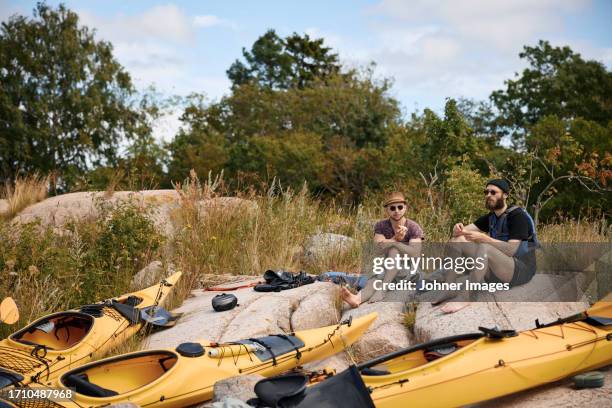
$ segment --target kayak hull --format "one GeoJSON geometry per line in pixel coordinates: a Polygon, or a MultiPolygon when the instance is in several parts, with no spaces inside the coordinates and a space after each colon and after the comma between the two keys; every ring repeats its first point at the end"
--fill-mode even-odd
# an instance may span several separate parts
{"type": "MultiPolygon", "coordinates": [[[[56,379],[66,371],[94,360],[131,337],[142,327],[142,323],[132,324],[112,307],[103,307],[100,316],[95,317],[76,309],[64,312],[54,313],[38,319],[0,342],[0,369],[23,376],[21,384],[26,385],[35,382],[46,385],[52,385],[56,379]]],[[[160,305],[165,301],[182,274],[178,272],[165,279],[167,284],[162,286],[158,284],[142,290],[120,296],[115,299],[121,303],[133,295],[142,300],[136,307],[141,308],[154,305],[157,299],[160,305]]]]}
{"type": "MultiPolygon", "coordinates": [[[[556,381],[566,377],[612,364],[612,325],[602,326],[590,324],[586,320],[551,325],[521,332],[517,336],[498,339],[484,337],[474,340],[447,356],[411,368],[410,364],[417,365],[422,353],[409,354],[380,364],[377,368],[388,369],[389,375],[362,375],[365,385],[372,390],[371,395],[376,407],[385,408],[403,407],[409,405],[421,407],[456,407],[492,399],[556,381]]],[[[612,304],[603,307],[600,303],[597,307],[601,315],[610,315],[612,304]]]]}
{"type": "Polygon", "coordinates": [[[257,374],[264,376],[276,375],[312,361],[326,358],[343,350],[358,339],[376,318],[377,314],[373,313],[351,321],[350,326],[345,322],[338,325],[296,332],[294,336],[304,343],[303,347],[275,357],[275,362],[271,360],[263,361],[257,358],[251,351],[231,354],[230,349],[236,345],[228,345],[227,354],[222,357],[209,355],[208,351],[224,346],[212,347],[206,342],[200,343],[205,350],[204,354],[190,357],[181,354],[174,349],[141,351],[98,361],[67,372],[57,381],[55,386],[66,387],[75,375],[85,378],[84,373],[90,382],[119,394],[106,397],[94,397],[77,392],[72,401],[56,402],[62,407],[99,407],[121,402],[131,402],[139,406],[172,407],[185,407],[212,399],[214,384],[218,381],[238,375],[257,374]]]}

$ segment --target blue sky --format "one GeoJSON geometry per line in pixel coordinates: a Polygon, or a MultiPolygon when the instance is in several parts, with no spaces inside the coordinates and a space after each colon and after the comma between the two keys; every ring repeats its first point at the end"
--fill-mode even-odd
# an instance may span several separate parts
{"type": "MultiPolygon", "coordinates": [[[[270,27],[283,36],[296,32],[322,38],[337,52],[345,65],[353,67],[364,66],[373,60],[377,64],[376,75],[395,78],[391,94],[399,99],[406,114],[428,107],[441,112],[446,97],[485,98],[524,66],[517,55],[525,44],[533,44],[543,38],[556,45],[569,45],[584,56],[612,66],[612,2],[580,0],[517,0],[513,1],[457,0],[312,1],[307,2],[273,1],[248,2],[232,1],[104,1],[76,0],[63,3],[79,14],[83,23],[97,30],[97,37],[113,42],[117,59],[128,69],[139,89],[154,84],[162,93],[184,95],[194,92],[205,92],[212,101],[228,92],[229,84],[224,71],[240,56],[242,47],[250,48],[253,42],[270,27]]],[[[13,13],[30,15],[36,1],[0,0],[0,19],[4,21],[13,13]]],[[[168,139],[178,124],[176,114],[164,119],[156,131],[162,139],[168,139]]]]}

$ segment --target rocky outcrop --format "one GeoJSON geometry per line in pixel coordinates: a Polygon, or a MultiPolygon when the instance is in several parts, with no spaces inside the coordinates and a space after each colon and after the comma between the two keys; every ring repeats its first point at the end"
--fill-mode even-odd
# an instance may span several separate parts
{"type": "Polygon", "coordinates": [[[513,329],[519,331],[534,327],[536,318],[541,322],[552,322],[561,317],[569,316],[580,312],[588,308],[588,303],[584,302],[496,302],[491,296],[491,301],[487,302],[481,301],[473,303],[469,306],[454,313],[446,314],[440,310],[442,306],[433,306],[427,302],[420,303],[417,311],[414,329],[415,341],[423,342],[442,337],[459,334],[477,332],[479,326],[488,327],[496,326],[501,329],[513,329]]]}
{"type": "Polygon", "coordinates": [[[337,285],[322,285],[320,289],[301,300],[297,307],[293,312],[291,316],[291,326],[294,331],[336,324],[338,321],[339,314],[335,312],[339,309],[340,301],[337,285]],[[316,311],[324,311],[322,313],[316,311]]]}
{"type": "Polygon", "coordinates": [[[366,303],[359,306],[359,308],[349,310],[344,313],[342,317],[343,320],[347,319],[352,316],[354,318],[362,316],[372,312],[378,312],[378,317],[366,332],[352,347],[353,357],[357,362],[361,362],[407,347],[411,344],[409,333],[406,327],[403,323],[404,303],[400,302],[396,302],[382,301],[384,302],[366,303]]]}
{"type": "Polygon", "coordinates": [[[39,220],[41,225],[55,227],[60,230],[69,222],[75,220],[95,219],[100,216],[101,209],[105,206],[115,206],[121,203],[129,202],[150,210],[149,217],[163,234],[170,236],[173,232],[172,215],[179,203],[179,194],[174,190],[149,190],[137,192],[122,191],[109,194],[105,192],[81,192],[66,194],[48,198],[45,200],[30,206],[21,211],[13,220],[17,223],[26,223],[39,220]]]}
{"type": "Polygon", "coordinates": [[[306,242],[303,256],[305,261],[311,263],[317,262],[318,260],[343,253],[351,248],[356,243],[355,239],[343,235],[330,233],[321,233],[311,236],[306,242]]]}
{"type": "Polygon", "coordinates": [[[242,401],[246,401],[252,398],[257,398],[254,389],[257,382],[265,378],[263,376],[255,374],[245,375],[232,377],[216,382],[213,389],[213,398],[212,402],[220,402],[229,398],[233,398],[242,401]]]}
{"type": "MultiPolygon", "coordinates": [[[[55,196],[30,206],[21,211],[14,219],[14,223],[26,223],[39,220],[42,226],[53,226],[60,232],[67,223],[74,220],[94,219],[100,216],[102,207],[113,206],[128,202],[146,209],[146,215],[155,225],[160,233],[166,236],[172,236],[181,226],[176,213],[181,206],[181,195],[175,190],[146,190],[137,192],[121,191],[112,193],[102,192],[79,192],[55,196]]],[[[247,216],[253,216],[257,213],[258,207],[256,202],[235,197],[218,197],[199,201],[197,205],[200,215],[205,216],[215,210],[244,211],[247,216]]]]}
{"type": "Polygon", "coordinates": [[[198,290],[192,292],[192,296],[186,300],[182,306],[174,311],[184,314],[173,329],[153,334],[148,341],[148,348],[173,347],[183,342],[203,340],[220,342],[314,328],[338,322],[339,314],[335,307],[338,287],[328,282],[316,282],[312,284],[277,293],[271,292],[265,293],[257,292],[250,288],[239,289],[229,292],[237,296],[239,306],[229,311],[215,312],[211,305],[212,298],[222,292],[198,290]],[[311,308],[307,305],[320,305],[311,308]]]}
{"type": "Polygon", "coordinates": [[[132,287],[136,289],[148,287],[154,284],[160,280],[162,276],[166,276],[172,273],[165,274],[164,271],[163,265],[161,261],[153,261],[144,268],[134,275],[132,279],[132,287]]]}

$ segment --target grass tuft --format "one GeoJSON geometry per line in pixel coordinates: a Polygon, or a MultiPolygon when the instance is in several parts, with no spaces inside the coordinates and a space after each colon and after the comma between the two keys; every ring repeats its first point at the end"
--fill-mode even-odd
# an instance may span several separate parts
{"type": "Polygon", "coordinates": [[[47,197],[50,180],[49,176],[42,176],[35,174],[31,176],[19,177],[15,180],[14,185],[7,183],[5,185],[3,195],[6,200],[8,205],[5,211],[0,214],[5,219],[11,219],[22,210],[27,207],[43,200],[47,197]]]}

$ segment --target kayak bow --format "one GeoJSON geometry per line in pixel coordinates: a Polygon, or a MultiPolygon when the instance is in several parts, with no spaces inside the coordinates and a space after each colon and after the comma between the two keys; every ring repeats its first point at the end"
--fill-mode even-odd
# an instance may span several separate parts
{"type": "Polygon", "coordinates": [[[182,274],[177,272],[156,285],[139,291],[123,295],[118,298],[68,311],[51,314],[37,320],[0,342],[0,389],[12,385],[26,385],[33,382],[48,385],[52,384],[55,379],[68,370],[87,363],[123,342],[136,333],[145,323],[138,315],[142,309],[163,303],[182,274]]]}

